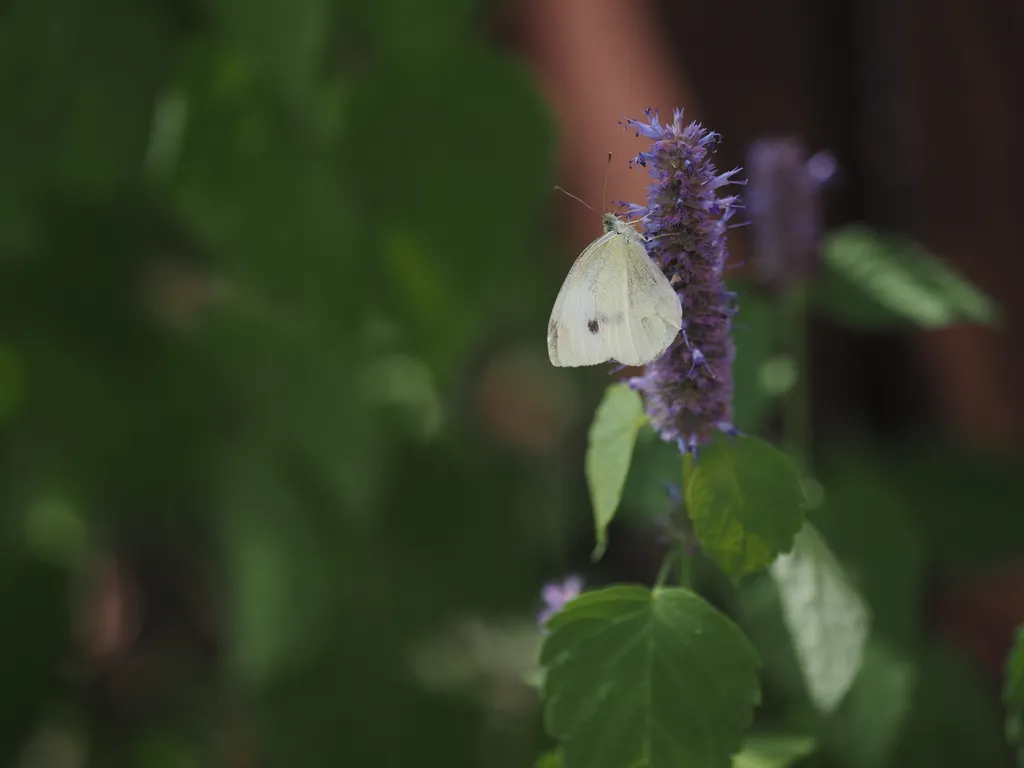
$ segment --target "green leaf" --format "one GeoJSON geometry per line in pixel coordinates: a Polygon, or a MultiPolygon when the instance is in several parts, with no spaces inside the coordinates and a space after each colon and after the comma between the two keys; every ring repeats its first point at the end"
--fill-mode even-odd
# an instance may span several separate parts
{"type": "Polygon", "coordinates": [[[639,430],[646,420],[640,395],[625,384],[614,384],[608,387],[590,428],[588,449],[586,457],[586,474],[592,502],[596,534],[596,544],[592,557],[596,560],[602,555],[606,546],[606,530],[618,508],[639,430]]]}
{"type": "Polygon", "coordinates": [[[685,472],[684,483],[687,509],[704,552],[727,574],[735,579],[757,571],[769,565],[777,554],[791,550],[795,535],[803,524],[805,500],[795,465],[786,455],[766,442],[756,438],[739,437],[718,441],[703,450],[695,463],[688,454],[684,459],[685,472]]]}
{"type": "Polygon", "coordinates": [[[842,565],[831,551],[824,539],[812,525],[806,523],[796,538],[793,552],[778,558],[771,566],[770,572],[778,588],[785,620],[792,639],[811,700],[820,711],[829,712],[835,709],[852,684],[861,665],[868,635],[869,617],[867,606],[859,593],[849,582],[842,565]]]}
{"type": "Polygon", "coordinates": [[[786,768],[798,762],[812,752],[815,747],[815,741],[812,737],[768,734],[748,736],[744,744],[743,750],[733,758],[733,768],[786,768]]]}
{"type": "Polygon", "coordinates": [[[743,732],[750,724],[760,693],[756,672],[759,662],[750,643],[734,623],[694,593],[679,588],[649,590],[635,586],[616,586],[583,594],[550,620],[540,662],[548,668],[544,687],[545,719],[548,732],[560,740],[566,768],[679,768],[725,768],[739,748],[743,732]]]}
{"type": "Polygon", "coordinates": [[[940,328],[959,323],[995,324],[998,312],[992,301],[949,266],[911,240],[879,233],[859,224],[832,231],[823,242],[823,274],[817,286],[818,307],[842,325],[864,328],[885,328],[907,323],[926,328],[940,328]]]}
{"type": "Polygon", "coordinates": [[[1024,625],[1018,628],[1014,645],[1006,660],[1003,693],[1003,703],[1006,710],[1005,730],[1007,742],[1018,749],[1018,764],[1024,767],[1024,625]]]}

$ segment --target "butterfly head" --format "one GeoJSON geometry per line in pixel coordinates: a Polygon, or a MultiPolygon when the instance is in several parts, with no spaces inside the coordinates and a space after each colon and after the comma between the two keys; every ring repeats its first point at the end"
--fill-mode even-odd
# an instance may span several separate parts
{"type": "Polygon", "coordinates": [[[606,213],[602,215],[602,220],[605,233],[613,233],[624,236],[629,240],[635,242],[642,242],[643,238],[634,228],[630,222],[620,219],[612,213],[606,213]]]}

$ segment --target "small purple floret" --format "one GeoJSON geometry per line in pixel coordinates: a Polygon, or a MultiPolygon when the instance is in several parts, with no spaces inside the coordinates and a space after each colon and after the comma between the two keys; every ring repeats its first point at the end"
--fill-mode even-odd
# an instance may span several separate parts
{"type": "Polygon", "coordinates": [[[570,575],[561,582],[551,582],[545,585],[542,589],[541,595],[546,607],[537,616],[538,624],[543,628],[551,617],[562,609],[566,604],[580,595],[584,584],[583,579],[577,575],[570,575]]]}
{"type": "Polygon", "coordinates": [[[723,277],[727,257],[726,234],[738,204],[738,196],[719,194],[726,185],[745,183],[733,178],[741,169],[719,173],[711,159],[720,137],[694,122],[684,126],[682,110],[676,109],[671,123],[661,124],[656,111],[645,110],[648,122],[628,120],[626,125],[653,142],[648,151],[640,153],[632,164],[646,167],[653,180],[648,190],[645,225],[648,253],[674,284],[683,306],[684,331],[663,356],[645,367],[644,375],[630,380],[632,386],[643,394],[649,419],[664,441],[676,442],[682,451],[695,454],[699,444],[709,439],[715,431],[731,431],[733,346],[731,330],[735,296],[726,290],[723,277]]]}

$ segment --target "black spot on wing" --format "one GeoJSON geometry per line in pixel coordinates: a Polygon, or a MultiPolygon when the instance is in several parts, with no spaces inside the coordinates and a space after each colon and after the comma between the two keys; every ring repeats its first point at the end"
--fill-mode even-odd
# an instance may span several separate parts
{"type": "Polygon", "coordinates": [[[600,327],[597,319],[590,319],[587,324],[588,330],[593,334],[597,334],[600,327]]]}

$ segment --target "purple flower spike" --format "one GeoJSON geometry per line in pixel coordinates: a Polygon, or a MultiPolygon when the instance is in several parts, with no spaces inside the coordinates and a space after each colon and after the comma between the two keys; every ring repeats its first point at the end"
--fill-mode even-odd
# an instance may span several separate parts
{"type": "Polygon", "coordinates": [[[649,124],[629,119],[626,126],[653,140],[649,150],[641,154],[634,164],[645,165],[653,181],[648,190],[646,229],[648,253],[674,285],[682,303],[684,331],[663,356],[646,367],[643,375],[629,381],[644,396],[647,414],[663,440],[677,443],[682,451],[695,453],[698,445],[724,426],[731,429],[733,343],[731,337],[731,318],[735,314],[734,295],[727,291],[722,277],[727,258],[726,235],[730,220],[738,206],[738,196],[721,193],[724,187],[745,183],[733,178],[740,169],[719,173],[710,159],[720,138],[697,123],[684,124],[682,110],[676,109],[671,124],[659,123],[656,113],[646,112],[649,124]]]}
{"type": "Polygon", "coordinates": [[[836,159],[824,151],[809,158],[805,146],[794,138],[761,139],[748,150],[748,165],[751,183],[747,194],[753,231],[754,263],[764,284],[775,290],[781,290],[814,274],[819,260],[819,245],[823,229],[821,190],[837,172],[836,159]]]}
{"type": "Polygon", "coordinates": [[[539,626],[543,629],[549,619],[563,608],[566,604],[580,595],[584,584],[583,579],[577,575],[571,575],[561,582],[550,582],[542,588],[541,596],[546,606],[538,615],[537,619],[539,626]]]}

